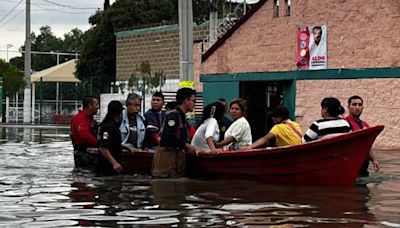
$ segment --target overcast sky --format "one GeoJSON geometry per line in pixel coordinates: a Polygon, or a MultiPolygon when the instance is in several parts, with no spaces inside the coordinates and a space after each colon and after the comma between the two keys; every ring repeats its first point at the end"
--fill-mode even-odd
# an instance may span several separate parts
{"type": "MultiPolygon", "coordinates": [[[[58,37],[63,37],[64,34],[70,31],[74,28],[78,28],[85,32],[89,27],[88,18],[95,13],[97,9],[102,9],[103,7],[104,0],[31,0],[31,31],[39,35],[39,28],[45,25],[49,25],[54,35],[58,37]]],[[[9,50],[8,54],[9,58],[20,54],[17,51],[20,46],[23,45],[25,38],[25,0],[0,0],[0,58],[6,59],[7,44],[13,45],[9,50]]],[[[111,0],[111,4],[115,1],[111,0]]]]}

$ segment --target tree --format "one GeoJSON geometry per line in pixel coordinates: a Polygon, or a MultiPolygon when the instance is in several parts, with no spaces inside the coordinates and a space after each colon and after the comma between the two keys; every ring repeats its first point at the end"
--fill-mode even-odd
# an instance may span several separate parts
{"type": "MultiPolygon", "coordinates": [[[[56,37],[52,32],[50,27],[46,25],[40,28],[40,33],[37,37],[35,33],[31,33],[32,41],[32,51],[49,52],[77,52],[80,48],[83,42],[83,32],[76,28],[72,29],[69,33],[64,34],[64,39],[56,37]]],[[[31,66],[33,71],[39,71],[48,68],[57,64],[57,55],[41,54],[32,54],[32,62],[31,66]]],[[[22,54],[22,57],[15,57],[10,59],[10,63],[14,65],[19,69],[23,71],[24,69],[24,54],[22,54]]],[[[67,56],[59,55],[59,63],[62,63],[71,59],[75,58],[75,56],[67,56]]],[[[21,46],[20,50],[24,51],[26,47],[21,46]]]]}
{"type": "MultiPolygon", "coordinates": [[[[77,53],[81,46],[82,46],[84,33],[77,28],[72,29],[71,31],[65,34],[63,38],[56,37],[52,32],[50,26],[44,26],[40,28],[40,33],[37,37],[34,32],[31,34],[32,38],[32,51],[48,52],[55,51],[53,52],[70,53],[77,53]]],[[[57,55],[41,54],[32,54],[32,70],[35,72],[48,68],[57,64],[57,55]]],[[[77,92],[79,98],[85,95],[85,90],[82,85],[78,85],[78,91],[73,83],[64,83],[62,86],[63,99],[75,99],[77,92]]],[[[42,89],[43,99],[55,99],[56,89],[56,83],[43,83],[42,89]]],[[[18,68],[19,70],[24,71],[24,53],[21,57],[15,57],[10,59],[10,63],[18,68]]],[[[59,55],[59,64],[77,57],[71,55],[67,56],[59,55]]],[[[39,98],[40,94],[36,92],[36,98],[39,98]]],[[[26,49],[22,45],[21,50],[26,49]]]]}
{"type": "Polygon", "coordinates": [[[128,80],[128,84],[120,84],[120,87],[123,92],[127,88],[130,92],[141,91],[143,95],[155,92],[156,88],[161,88],[165,83],[166,77],[163,71],[162,70],[152,71],[149,61],[142,61],[141,66],[137,67],[137,71],[141,72],[139,76],[132,74],[128,80]]]}
{"type": "MultiPolygon", "coordinates": [[[[77,67],[77,76],[81,81],[88,82],[91,78],[100,92],[108,92],[111,82],[115,82],[116,77],[115,73],[116,69],[116,43],[115,32],[122,29],[154,24],[166,23],[169,24],[176,24],[178,20],[178,0],[117,0],[106,10],[97,12],[89,18],[89,22],[94,26],[86,32],[84,36],[84,42],[83,46],[80,50],[81,55],[77,67]]],[[[195,21],[199,17],[204,17],[204,13],[208,8],[208,1],[204,0],[194,0],[193,9],[195,21]]]]}
{"type": "Polygon", "coordinates": [[[25,86],[24,76],[23,73],[14,66],[2,60],[0,60],[0,76],[3,76],[3,88],[5,96],[10,97],[14,96],[17,93],[25,86]]]}

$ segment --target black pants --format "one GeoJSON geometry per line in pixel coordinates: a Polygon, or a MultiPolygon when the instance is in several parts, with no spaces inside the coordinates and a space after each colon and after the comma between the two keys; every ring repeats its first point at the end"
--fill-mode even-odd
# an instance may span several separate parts
{"type": "Polygon", "coordinates": [[[75,150],[74,153],[74,159],[75,167],[80,168],[91,168],[91,169],[95,168],[98,159],[97,154],[94,154],[88,153],[85,151],[81,151],[75,150]]]}

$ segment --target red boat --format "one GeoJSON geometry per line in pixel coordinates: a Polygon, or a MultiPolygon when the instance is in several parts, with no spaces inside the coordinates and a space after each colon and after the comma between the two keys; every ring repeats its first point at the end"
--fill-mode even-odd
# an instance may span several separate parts
{"type": "MultiPolygon", "coordinates": [[[[385,126],[376,126],[370,128],[322,140],[313,141],[313,142],[294,146],[271,148],[273,149],[258,149],[243,151],[230,151],[217,154],[202,153],[197,155],[187,155],[187,176],[193,177],[231,178],[262,181],[268,183],[300,184],[317,185],[348,185],[353,184],[360,168],[367,156],[376,138],[385,126]]],[[[153,153],[149,152],[138,152],[133,155],[128,154],[124,154],[123,159],[123,164],[124,170],[128,173],[133,173],[150,175],[153,153]]]]}

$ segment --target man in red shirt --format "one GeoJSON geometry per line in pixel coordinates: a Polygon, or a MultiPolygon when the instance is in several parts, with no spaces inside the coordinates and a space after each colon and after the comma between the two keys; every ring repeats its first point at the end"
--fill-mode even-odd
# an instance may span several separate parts
{"type": "Polygon", "coordinates": [[[99,108],[99,103],[97,98],[92,96],[86,96],[82,101],[83,110],[79,110],[77,115],[72,119],[71,124],[70,134],[72,142],[74,149],[74,161],[76,167],[94,167],[97,157],[98,152],[97,139],[98,123],[94,120],[93,116],[96,115],[99,108]]]}
{"type": "MultiPolygon", "coordinates": [[[[359,96],[356,95],[351,97],[348,100],[348,105],[349,115],[344,118],[350,125],[353,131],[360,130],[365,128],[369,128],[369,124],[364,121],[360,119],[363,109],[363,99],[359,96]]],[[[374,168],[375,171],[379,171],[380,167],[379,162],[376,160],[372,151],[370,151],[369,156],[364,163],[361,168],[359,172],[360,177],[361,176],[367,176],[369,175],[368,168],[369,164],[369,160],[371,160],[373,164],[374,168]]]]}

